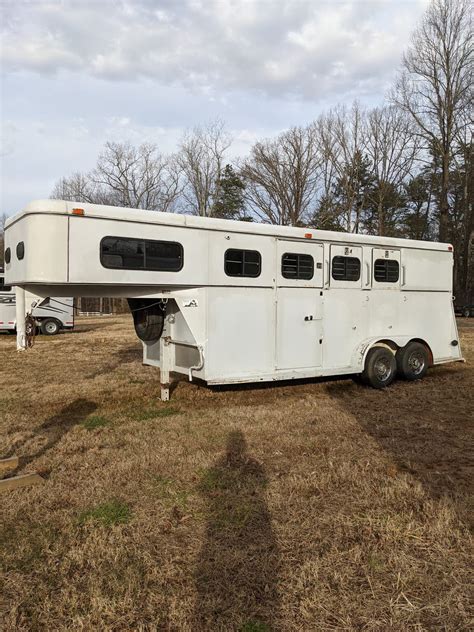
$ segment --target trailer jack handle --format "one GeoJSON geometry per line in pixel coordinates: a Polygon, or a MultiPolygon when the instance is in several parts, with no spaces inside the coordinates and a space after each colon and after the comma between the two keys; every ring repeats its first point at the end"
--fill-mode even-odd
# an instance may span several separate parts
{"type": "Polygon", "coordinates": [[[189,380],[191,383],[193,378],[192,374],[192,371],[197,371],[202,369],[204,365],[204,362],[203,349],[201,345],[198,345],[197,348],[199,352],[199,364],[194,366],[189,367],[189,380]]]}

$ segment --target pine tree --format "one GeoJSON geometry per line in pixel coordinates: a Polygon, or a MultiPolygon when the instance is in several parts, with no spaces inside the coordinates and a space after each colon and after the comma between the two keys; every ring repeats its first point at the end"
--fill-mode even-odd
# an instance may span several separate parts
{"type": "Polygon", "coordinates": [[[251,218],[245,215],[244,204],[244,200],[245,184],[230,164],[227,164],[222,174],[218,177],[216,187],[216,194],[211,214],[212,216],[227,219],[235,219],[251,221],[251,218]]]}

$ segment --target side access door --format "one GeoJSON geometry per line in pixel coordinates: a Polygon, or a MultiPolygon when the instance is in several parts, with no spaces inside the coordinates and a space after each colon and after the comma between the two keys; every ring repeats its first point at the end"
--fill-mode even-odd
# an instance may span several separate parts
{"type": "Polygon", "coordinates": [[[322,366],[322,335],[323,299],[322,295],[323,279],[323,246],[317,243],[283,240],[277,240],[276,291],[276,368],[289,370],[322,366]]]}

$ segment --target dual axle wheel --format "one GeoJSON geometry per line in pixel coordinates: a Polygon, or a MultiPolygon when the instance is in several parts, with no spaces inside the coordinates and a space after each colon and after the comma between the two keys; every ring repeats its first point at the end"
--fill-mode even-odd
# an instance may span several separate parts
{"type": "Polygon", "coordinates": [[[395,355],[390,349],[382,346],[375,346],[367,354],[364,371],[361,375],[363,381],[375,388],[379,389],[384,388],[393,382],[397,374],[410,381],[420,379],[425,376],[429,366],[429,353],[427,348],[423,344],[416,342],[410,342],[404,347],[398,350],[395,355]]]}

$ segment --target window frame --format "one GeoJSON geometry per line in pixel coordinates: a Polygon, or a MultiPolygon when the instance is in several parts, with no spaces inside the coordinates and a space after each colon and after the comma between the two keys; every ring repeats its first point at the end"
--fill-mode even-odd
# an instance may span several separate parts
{"type": "MultiPolygon", "coordinates": [[[[226,276],[233,278],[256,278],[260,277],[262,270],[262,255],[258,250],[241,248],[227,248],[224,254],[224,272],[226,276]],[[258,255],[258,273],[250,275],[251,274],[230,274],[227,269],[227,256],[230,251],[235,251],[243,253],[242,272],[244,272],[245,266],[245,253],[247,252],[254,253],[258,255]]],[[[239,262],[231,262],[234,263],[241,263],[239,262]]]]}
{"type": "Polygon", "coordinates": [[[315,268],[314,263],[314,258],[311,254],[307,253],[295,252],[284,252],[281,256],[281,262],[280,273],[283,278],[287,280],[294,281],[311,281],[314,277],[314,272],[315,268]],[[296,268],[297,276],[287,276],[284,272],[284,257],[289,256],[297,257],[297,261],[296,268]],[[298,275],[300,268],[300,258],[303,257],[311,259],[311,276],[307,277],[299,276],[298,275]]]}
{"type": "Polygon", "coordinates": [[[107,269],[116,270],[126,270],[144,272],[169,272],[173,273],[181,271],[184,266],[184,247],[180,242],[164,240],[159,240],[136,237],[130,237],[107,235],[102,238],[100,242],[100,261],[102,266],[107,269]],[[137,268],[138,267],[117,266],[107,265],[103,259],[104,254],[103,249],[103,242],[107,239],[126,240],[143,243],[144,247],[143,258],[143,267],[137,268]],[[164,269],[150,268],[146,266],[147,254],[146,256],[147,246],[147,242],[178,246],[180,250],[180,268],[164,269]]]}

